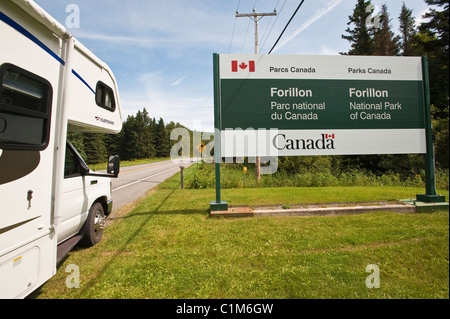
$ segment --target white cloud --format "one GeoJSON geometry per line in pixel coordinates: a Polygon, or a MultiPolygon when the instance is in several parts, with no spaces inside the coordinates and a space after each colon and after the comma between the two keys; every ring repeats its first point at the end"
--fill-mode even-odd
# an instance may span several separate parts
{"type": "Polygon", "coordinates": [[[338,1],[333,1],[327,4],[328,5],[324,8],[320,9],[314,13],[314,15],[310,18],[296,30],[291,34],[281,41],[274,51],[274,52],[278,50],[297,36],[302,32],[333,9],[343,1],[341,0],[336,0],[338,1]]]}
{"type": "Polygon", "coordinates": [[[181,77],[176,79],[172,81],[171,85],[174,86],[178,86],[182,84],[183,82],[188,76],[183,76],[181,77]]]}
{"type": "Polygon", "coordinates": [[[167,43],[171,43],[171,40],[167,39],[151,38],[144,38],[136,36],[125,36],[106,34],[93,33],[89,33],[81,31],[77,31],[75,34],[76,37],[80,39],[86,39],[100,41],[109,43],[114,44],[132,44],[137,45],[143,47],[158,47],[162,44],[167,43]]]}
{"type": "Polygon", "coordinates": [[[421,10],[415,17],[415,21],[416,27],[420,26],[420,24],[428,21],[430,19],[423,18],[424,15],[430,11],[429,8],[428,8],[421,10]]]}

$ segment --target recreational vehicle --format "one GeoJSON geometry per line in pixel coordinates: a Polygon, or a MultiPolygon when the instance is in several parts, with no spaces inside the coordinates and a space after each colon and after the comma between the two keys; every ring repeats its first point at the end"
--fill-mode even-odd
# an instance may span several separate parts
{"type": "Polygon", "coordinates": [[[43,284],[56,273],[57,265],[80,239],[87,246],[96,244],[101,238],[106,218],[112,209],[111,188],[111,177],[117,177],[119,170],[118,156],[110,156],[107,173],[100,174],[90,170],[74,147],[67,140],[67,132],[74,131],[118,134],[122,126],[122,120],[117,83],[109,67],[79,42],[58,22],[31,0],[1,0],[0,5],[0,298],[24,298],[43,284]]]}

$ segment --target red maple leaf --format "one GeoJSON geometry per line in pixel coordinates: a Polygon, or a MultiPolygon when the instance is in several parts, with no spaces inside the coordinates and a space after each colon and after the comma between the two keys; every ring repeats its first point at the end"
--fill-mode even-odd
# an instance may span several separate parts
{"type": "Polygon", "coordinates": [[[243,62],[238,66],[242,69],[245,70],[247,67],[247,65],[243,62]]]}

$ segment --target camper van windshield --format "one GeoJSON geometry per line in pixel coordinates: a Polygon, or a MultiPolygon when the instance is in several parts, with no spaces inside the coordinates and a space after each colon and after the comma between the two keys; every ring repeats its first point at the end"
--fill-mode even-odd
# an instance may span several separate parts
{"type": "Polygon", "coordinates": [[[4,123],[0,126],[0,144],[1,148],[28,149],[45,149],[48,139],[51,98],[51,87],[49,83],[43,79],[17,67],[7,64],[0,67],[0,123],[4,123]]]}

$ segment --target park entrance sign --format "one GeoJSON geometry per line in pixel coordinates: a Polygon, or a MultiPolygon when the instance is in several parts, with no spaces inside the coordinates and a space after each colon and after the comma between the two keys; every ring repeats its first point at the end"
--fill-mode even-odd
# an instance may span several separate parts
{"type": "Polygon", "coordinates": [[[222,156],[285,155],[289,156],[314,155],[342,155],[426,153],[424,96],[423,89],[422,62],[420,57],[329,56],[267,55],[219,55],[217,64],[220,86],[220,98],[218,105],[219,129],[222,133],[222,156]],[[255,139],[264,138],[268,141],[257,140],[255,145],[265,145],[260,149],[250,148],[239,142],[244,137],[249,138],[252,131],[261,133],[255,135],[255,139]],[[272,131],[262,135],[261,130],[272,131]]]}
{"type": "Polygon", "coordinates": [[[433,146],[432,142],[427,57],[343,56],[256,55],[214,54],[214,98],[216,182],[216,202],[211,202],[211,210],[223,210],[228,205],[220,200],[220,164],[222,157],[265,156],[349,155],[390,154],[425,154],[426,194],[417,195],[418,200],[430,202],[446,201],[443,197],[436,194],[433,146]]]}

